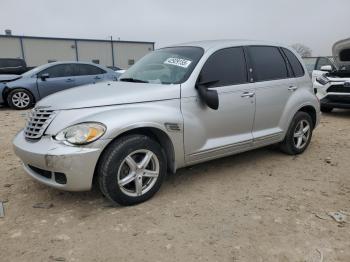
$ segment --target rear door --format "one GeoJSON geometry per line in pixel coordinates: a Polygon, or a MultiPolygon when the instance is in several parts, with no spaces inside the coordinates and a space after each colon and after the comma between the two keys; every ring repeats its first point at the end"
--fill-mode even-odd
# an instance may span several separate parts
{"type": "Polygon", "coordinates": [[[39,93],[41,98],[56,92],[64,90],[73,87],[77,85],[74,69],[72,65],[68,63],[66,64],[62,64],[54,65],[38,73],[37,84],[39,93]],[[40,76],[48,73],[49,77],[45,79],[41,79],[40,76]]]}
{"type": "Polygon", "coordinates": [[[106,71],[96,66],[88,64],[74,64],[77,76],[77,81],[79,85],[83,85],[87,84],[100,82],[105,80],[105,77],[106,71]]]}
{"type": "Polygon", "coordinates": [[[283,134],[283,131],[280,125],[281,118],[285,109],[288,100],[293,92],[298,88],[295,81],[291,76],[291,73],[281,49],[279,47],[269,46],[250,46],[247,47],[252,68],[250,69],[253,73],[253,77],[256,97],[256,108],[255,119],[253,129],[253,136],[255,144],[260,145],[268,144],[274,141],[279,141],[283,134]]]}

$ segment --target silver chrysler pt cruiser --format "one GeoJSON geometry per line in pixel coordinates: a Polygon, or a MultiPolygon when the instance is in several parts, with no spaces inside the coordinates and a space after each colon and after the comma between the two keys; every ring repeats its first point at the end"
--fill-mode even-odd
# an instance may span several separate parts
{"type": "Polygon", "coordinates": [[[179,168],[273,144],[279,144],[283,152],[293,155],[302,153],[308,146],[320,115],[319,102],[314,93],[309,76],[300,58],[288,47],[271,43],[241,40],[225,40],[188,43],[157,50],[147,55],[122,75],[120,82],[108,82],[80,87],[56,93],[41,100],[31,112],[25,128],[17,134],[13,141],[15,152],[22,161],[26,172],[40,182],[59,189],[77,191],[89,190],[95,182],[107,198],[122,205],[130,205],[142,202],[153,196],[159,189],[167,173],[175,173],[179,168]]]}

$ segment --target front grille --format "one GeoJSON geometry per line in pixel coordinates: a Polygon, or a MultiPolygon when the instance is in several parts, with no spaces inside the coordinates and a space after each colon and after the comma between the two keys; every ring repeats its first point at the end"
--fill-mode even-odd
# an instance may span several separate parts
{"type": "Polygon", "coordinates": [[[343,86],[345,85],[334,85],[330,86],[327,90],[328,94],[329,92],[342,93],[350,93],[350,88],[348,87],[343,86]]]}
{"type": "Polygon", "coordinates": [[[49,110],[37,108],[36,110],[35,108],[29,113],[24,133],[25,137],[29,139],[37,139],[41,138],[45,131],[48,126],[52,120],[55,114],[53,110],[49,110]]]}

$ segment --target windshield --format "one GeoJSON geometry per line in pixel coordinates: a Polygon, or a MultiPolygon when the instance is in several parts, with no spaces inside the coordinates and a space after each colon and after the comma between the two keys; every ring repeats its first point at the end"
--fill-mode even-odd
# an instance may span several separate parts
{"type": "Polygon", "coordinates": [[[147,55],[140,60],[133,66],[125,72],[119,80],[122,81],[146,83],[165,84],[180,84],[187,80],[205,51],[201,48],[197,47],[172,47],[170,48],[165,48],[157,50],[147,55]]]}

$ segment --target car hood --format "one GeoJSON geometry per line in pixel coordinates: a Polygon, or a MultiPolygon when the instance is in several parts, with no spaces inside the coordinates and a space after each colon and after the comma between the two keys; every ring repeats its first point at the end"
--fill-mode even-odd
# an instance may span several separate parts
{"type": "Polygon", "coordinates": [[[350,64],[350,38],[342,40],[341,40],[337,42],[333,45],[332,50],[333,55],[336,59],[336,61],[339,66],[340,67],[345,66],[349,66],[350,64]]]}
{"type": "Polygon", "coordinates": [[[142,83],[118,82],[104,82],[102,83],[92,84],[74,88],[64,91],[58,92],[52,95],[46,97],[37,103],[37,107],[49,108],[53,110],[59,110],[83,108],[135,103],[156,101],[174,99],[180,99],[180,85],[166,85],[142,83]]]}
{"type": "Polygon", "coordinates": [[[6,75],[0,75],[0,82],[8,82],[16,80],[22,77],[21,76],[21,75],[8,74],[6,75]]]}

